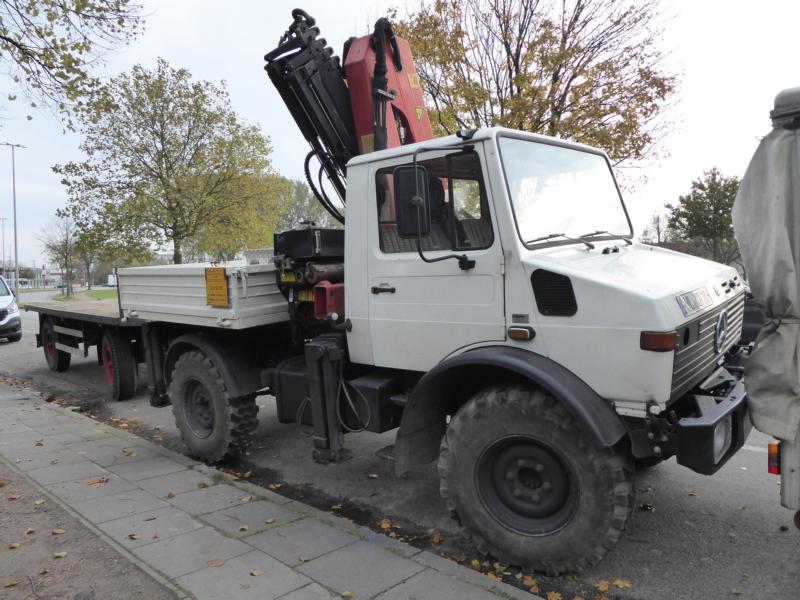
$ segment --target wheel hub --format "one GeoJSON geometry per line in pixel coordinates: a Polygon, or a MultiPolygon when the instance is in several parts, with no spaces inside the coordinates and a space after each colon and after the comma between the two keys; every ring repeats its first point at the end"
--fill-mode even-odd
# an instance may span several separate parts
{"type": "Polygon", "coordinates": [[[203,384],[197,381],[192,381],[187,385],[185,401],[185,408],[188,424],[197,437],[205,438],[211,435],[214,427],[214,414],[210,396],[203,384]]]}
{"type": "Polygon", "coordinates": [[[571,474],[558,454],[548,446],[532,438],[524,436],[514,436],[496,441],[483,454],[478,464],[477,477],[479,492],[490,513],[504,524],[523,533],[536,534],[548,533],[562,527],[573,513],[576,505],[577,489],[572,480],[571,474]]]}

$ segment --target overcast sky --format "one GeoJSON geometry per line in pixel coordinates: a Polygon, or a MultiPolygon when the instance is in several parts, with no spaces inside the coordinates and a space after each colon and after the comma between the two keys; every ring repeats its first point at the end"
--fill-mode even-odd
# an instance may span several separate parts
{"type": "MultiPolygon", "coordinates": [[[[797,69],[797,24],[800,20],[800,2],[790,0],[753,2],[705,0],[694,2],[676,0],[664,6],[672,18],[663,42],[671,66],[681,77],[676,104],[669,116],[677,124],[661,145],[666,156],[636,171],[646,180],[625,196],[638,233],[658,206],[675,201],[703,171],[717,165],[723,173],[742,176],[759,140],[770,128],[768,114],[777,91],[800,84],[800,73],[797,69]]],[[[368,33],[371,24],[395,3],[386,0],[306,1],[182,0],[148,0],[146,33],[137,42],[109,57],[101,73],[112,76],[138,63],[151,67],[160,55],[174,66],[187,67],[196,78],[228,82],[233,108],[247,121],[258,124],[272,140],[274,167],[283,175],[300,179],[307,146],[263,70],[263,53],[273,48],[291,19],[290,10],[300,5],[316,18],[324,36],[338,53],[347,37],[368,33]]],[[[44,112],[37,112],[29,122],[17,103],[0,103],[0,141],[24,144],[28,148],[17,151],[17,198],[20,264],[41,264],[45,256],[36,237],[65,202],[66,194],[50,166],[81,158],[78,135],[64,135],[59,120],[44,112]]],[[[0,217],[9,217],[5,224],[6,257],[12,247],[11,150],[0,146],[0,217]]],[[[0,88],[0,100],[15,91],[6,78],[0,88]]]]}

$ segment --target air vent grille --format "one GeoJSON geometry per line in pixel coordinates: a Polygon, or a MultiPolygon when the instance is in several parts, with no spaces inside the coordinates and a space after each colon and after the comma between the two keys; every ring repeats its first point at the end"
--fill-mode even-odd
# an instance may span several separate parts
{"type": "Polygon", "coordinates": [[[570,278],[563,275],[538,268],[531,276],[531,280],[538,309],[542,315],[551,316],[573,316],[577,311],[577,304],[570,278]]]}

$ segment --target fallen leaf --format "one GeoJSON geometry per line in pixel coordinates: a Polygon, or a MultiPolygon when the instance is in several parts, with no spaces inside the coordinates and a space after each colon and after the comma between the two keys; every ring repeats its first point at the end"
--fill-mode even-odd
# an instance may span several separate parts
{"type": "Polygon", "coordinates": [[[57,552],[53,553],[53,558],[59,559],[62,558],[66,557],[67,553],[67,551],[59,551],[61,552],[57,552]]]}
{"type": "Polygon", "coordinates": [[[130,514],[132,514],[136,512],[136,509],[132,507],[131,507],[127,509],[127,512],[130,514]]]}
{"type": "Polygon", "coordinates": [[[313,560],[309,557],[304,555],[298,555],[297,558],[301,563],[311,561],[309,560],[313,560]]]}
{"type": "Polygon", "coordinates": [[[127,457],[135,457],[136,455],[135,451],[131,448],[123,448],[122,451],[123,455],[127,457]]]}
{"type": "Polygon", "coordinates": [[[267,488],[273,491],[278,490],[284,484],[276,483],[271,483],[267,485],[267,488]]]}
{"type": "Polygon", "coordinates": [[[470,565],[473,570],[480,571],[481,566],[479,561],[476,559],[472,559],[470,565]]]}
{"type": "Polygon", "coordinates": [[[209,488],[207,487],[209,487],[207,483],[202,481],[201,481],[199,482],[198,482],[196,487],[199,489],[209,488]]]}
{"type": "Polygon", "coordinates": [[[380,529],[387,530],[391,528],[391,523],[389,519],[385,518],[379,522],[380,529]]]}
{"type": "Polygon", "coordinates": [[[696,497],[697,495],[697,494],[694,489],[689,489],[688,494],[691,497],[696,497]]]}
{"type": "Polygon", "coordinates": [[[247,525],[242,525],[239,527],[239,531],[244,532],[249,530],[247,529],[249,529],[247,525]]]}
{"type": "Polygon", "coordinates": [[[594,587],[599,590],[604,592],[609,590],[609,582],[606,580],[601,580],[596,583],[594,587]]]}
{"type": "Polygon", "coordinates": [[[371,479],[375,480],[379,478],[379,475],[375,473],[370,473],[366,476],[370,479],[371,479]]]}
{"type": "Polygon", "coordinates": [[[613,581],[613,585],[619,589],[627,589],[631,588],[631,584],[630,580],[621,578],[618,578],[613,581]]]}
{"type": "Polygon", "coordinates": [[[44,398],[44,401],[48,403],[52,403],[56,398],[57,397],[53,394],[50,394],[44,398]]]}
{"type": "Polygon", "coordinates": [[[51,466],[52,465],[55,465],[59,463],[59,459],[55,458],[50,461],[51,466]]]}
{"type": "Polygon", "coordinates": [[[6,482],[1,480],[0,481],[0,488],[4,487],[6,484],[6,482]]]}
{"type": "Polygon", "coordinates": [[[14,543],[9,543],[8,548],[11,549],[17,549],[20,547],[20,543],[16,542],[12,542],[14,543]]]}
{"type": "Polygon", "coordinates": [[[138,534],[134,533],[130,533],[126,535],[129,540],[136,540],[140,539],[140,536],[138,534]]]}
{"type": "Polygon", "coordinates": [[[274,518],[268,518],[264,520],[265,524],[271,524],[275,523],[276,519],[274,518]]]}
{"type": "Polygon", "coordinates": [[[437,533],[437,534],[433,535],[431,539],[432,539],[432,543],[435,545],[439,545],[440,544],[444,541],[444,537],[441,535],[437,533]]]}
{"type": "Polygon", "coordinates": [[[29,528],[25,531],[25,535],[27,536],[32,535],[35,531],[34,529],[30,528],[29,528]]]}
{"type": "Polygon", "coordinates": [[[109,478],[105,476],[96,476],[81,481],[87,486],[95,488],[104,486],[109,480],[109,478]]]}
{"type": "Polygon", "coordinates": [[[160,534],[159,536],[158,532],[155,532],[152,537],[152,539],[160,539],[160,534]]]}
{"type": "Polygon", "coordinates": [[[211,559],[207,561],[207,566],[210,567],[220,567],[225,564],[225,560],[221,559],[211,559]]]}
{"type": "Polygon", "coordinates": [[[355,592],[347,591],[343,592],[342,592],[341,596],[342,598],[353,599],[357,597],[355,592]]]}
{"type": "Polygon", "coordinates": [[[56,528],[51,531],[52,536],[53,535],[60,535],[65,533],[65,530],[60,528],[56,528]]]}
{"type": "Polygon", "coordinates": [[[331,510],[339,510],[342,508],[342,504],[338,503],[336,504],[334,504],[331,506],[331,510]]]}
{"type": "Polygon", "coordinates": [[[553,591],[549,591],[546,595],[546,600],[563,600],[563,599],[562,595],[558,592],[553,591]]]}
{"type": "Polygon", "coordinates": [[[263,575],[263,571],[262,571],[258,569],[254,569],[249,572],[250,576],[257,577],[263,575]]]}
{"type": "Polygon", "coordinates": [[[35,446],[38,447],[42,447],[44,444],[42,439],[35,441],[35,446]]]}
{"type": "Polygon", "coordinates": [[[19,582],[12,580],[6,580],[4,583],[3,587],[6,588],[12,588],[18,585],[20,583],[19,582]]]}
{"type": "Polygon", "coordinates": [[[253,476],[253,472],[251,471],[246,471],[242,476],[243,478],[248,479],[252,477],[253,476]]]}
{"type": "Polygon", "coordinates": [[[151,516],[153,517],[148,517],[143,519],[144,523],[145,522],[153,521],[157,519],[157,516],[151,516]]]}
{"type": "Polygon", "coordinates": [[[39,573],[40,575],[44,575],[48,574],[49,571],[46,569],[41,569],[39,573]]]}
{"type": "Polygon", "coordinates": [[[581,596],[574,596],[572,600],[585,600],[585,598],[581,596]]]}
{"type": "Polygon", "coordinates": [[[538,585],[538,584],[537,580],[530,576],[526,575],[522,577],[522,584],[526,587],[530,587],[534,585],[538,585]]]}
{"type": "Polygon", "coordinates": [[[643,503],[638,506],[638,509],[643,511],[650,512],[655,512],[655,506],[651,504],[647,503],[643,503]]]}
{"type": "Polygon", "coordinates": [[[744,471],[747,471],[747,467],[745,466],[741,466],[740,469],[744,471]]]}
{"type": "Polygon", "coordinates": [[[256,499],[255,496],[251,495],[247,495],[240,498],[240,501],[245,502],[245,503],[254,501],[256,499]]]}
{"type": "Polygon", "coordinates": [[[170,499],[175,497],[175,493],[170,491],[166,494],[165,498],[170,499]]]}
{"type": "Polygon", "coordinates": [[[389,537],[396,540],[397,536],[396,532],[393,531],[389,533],[388,536],[389,537]]]}
{"type": "Polygon", "coordinates": [[[20,497],[21,499],[21,495],[9,495],[7,499],[11,501],[14,501],[19,499],[20,497]]]}
{"type": "Polygon", "coordinates": [[[735,588],[735,587],[731,589],[731,594],[734,595],[738,596],[743,594],[743,592],[737,588],[735,588]]]}

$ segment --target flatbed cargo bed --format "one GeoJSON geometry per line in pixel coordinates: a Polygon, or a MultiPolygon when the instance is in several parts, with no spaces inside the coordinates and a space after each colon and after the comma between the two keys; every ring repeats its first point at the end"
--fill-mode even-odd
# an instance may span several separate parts
{"type": "Polygon", "coordinates": [[[24,310],[46,315],[59,317],[65,319],[76,320],[106,325],[123,326],[138,326],[144,323],[143,319],[128,318],[122,319],[119,304],[116,299],[105,299],[103,300],[84,300],[57,302],[29,303],[23,306],[24,310]]]}

